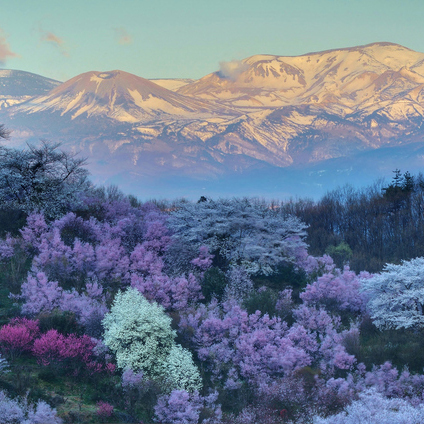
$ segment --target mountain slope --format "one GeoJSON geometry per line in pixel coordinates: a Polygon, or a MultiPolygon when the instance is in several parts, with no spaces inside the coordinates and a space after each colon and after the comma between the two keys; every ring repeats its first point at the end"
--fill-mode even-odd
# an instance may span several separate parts
{"type": "Polygon", "coordinates": [[[89,72],[79,75],[56,87],[45,96],[38,97],[20,106],[20,111],[26,113],[34,113],[46,111],[54,112],[59,111],[61,116],[66,115],[70,116],[72,120],[81,116],[85,118],[93,116],[103,115],[121,122],[130,122],[147,121],[169,117],[183,117],[193,115],[211,114],[219,112],[218,108],[203,100],[198,100],[175,93],[148,80],[119,70],[107,72],[89,72]]]}
{"type": "Polygon", "coordinates": [[[18,104],[35,96],[41,96],[47,93],[60,84],[60,82],[52,79],[43,77],[39,75],[27,72],[16,70],[10,70],[2,69],[0,72],[0,109],[6,107],[18,104]]]}
{"type": "Polygon", "coordinates": [[[82,150],[91,160],[91,169],[105,181],[110,181],[113,176],[134,181],[135,186],[145,178],[168,180],[179,178],[204,179],[240,175],[248,181],[253,172],[283,168],[323,166],[339,158],[353,161],[372,151],[394,152],[393,163],[399,160],[399,168],[408,169],[408,163],[422,163],[410,158],[423,149],[412,149],[407,164],[405,155],[398,158],[394,156],[405,146],[424,144],[424,54],[393,43],[374,43],[369,45],[311,53],[293,57],[257,55],[229,64],[219,71],[197,80],[157,80],[158,84],[122,71],[84,73],[38,96],[28,98],[15,106],[0,110],[0,121],[15,131],[13,136],[21,142],[43,138],[61,141],[74,150],[82,150]]]}
{"type": "Polygon", "coordinates": [[[256,55],[233,64],[232,68],[225,73],[217,72],[208,75],[195,82],[185,85],[178,90],[179,93],[207,99],[216,99],[242,107],[278,107],[290,105],[312,104],[349,113],[366,107],[379,101],[387,101],[397,95],[412,91],[424,83],[424,54],[415,52],[400,45],[389,43],[374,43],[369,45],[314,53],[291,57],[267,55],[256,55]]]}

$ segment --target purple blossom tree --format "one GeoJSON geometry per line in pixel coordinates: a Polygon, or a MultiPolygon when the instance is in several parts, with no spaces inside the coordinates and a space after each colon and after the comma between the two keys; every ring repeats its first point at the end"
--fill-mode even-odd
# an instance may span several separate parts
{"type": "Polygon", "coordinates": [[[363,272],[358,275],[346,266],[342,271],[335,269],[330,273],[326,273],[318,278],[315,282],[307,285],[304,292],[299,295],[307,307],[312,305],[325,307],[328,311],[349,311],[355,313],[359,313],[364,312],[365,306],[365,295],[360,291],[362,282],[372,277],[369,273],[363,272]]]}

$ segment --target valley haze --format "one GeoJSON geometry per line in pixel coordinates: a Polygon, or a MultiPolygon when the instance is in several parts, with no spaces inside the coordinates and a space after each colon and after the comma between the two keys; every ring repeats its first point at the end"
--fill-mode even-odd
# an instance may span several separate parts
{"type": "Polygon", "coordinates": [[[147,79],[119,70],[85,72],[63,83],[24,71],[0,70],[0,122],[13,132],[8,145],[19,147],[45,139],[62,143],[64,149],[79,152],[88,158],[88,167],[96,184],[115,184],[125,191],[141,198],[185,197],[197,200],[200,196],[258,196],[280,198],[307,196],[317,198],[328,190],[347,183],[357,185],[368,184],[380,177],[391,178],[394,169],[416,173],[424,166],[424,54],[393,43],[379,42],[366,45],[304,54],[299,56],[256,55],[230,63],[199,79],[147,79]]]}

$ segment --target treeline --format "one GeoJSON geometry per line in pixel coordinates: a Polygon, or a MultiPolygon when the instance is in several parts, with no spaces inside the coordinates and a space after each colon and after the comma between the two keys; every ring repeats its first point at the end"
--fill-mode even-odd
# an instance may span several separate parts
{"type": "Polygon", "coordinates": [[[310,254],[315,255],[330,254],[339,267],[349,262],[350,267],[357,272],[364,270],[371,272],[381,271],[386,263],[400,263],[401,261],[424,255],[424,177],[421,173],[415,176],[395,170],[393,180],[388,184],[381,180],[368,187],[356,189],[349,185],[330,191],[318,201],[303,200],[284,202],[281,206],[284,213],[293,213],[309,226],[307,239],[310,254]]]}

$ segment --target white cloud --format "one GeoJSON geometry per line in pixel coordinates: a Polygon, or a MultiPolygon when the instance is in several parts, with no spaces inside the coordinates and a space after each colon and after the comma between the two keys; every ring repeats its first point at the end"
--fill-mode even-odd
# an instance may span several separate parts
{"type": "Polygon", "coordinates": [[[221,62],[219,63],[220,67],[219,74],[224,78],[226,78],[235,81],[240,75],[242,73],[248,69],[249,65],[239,60],[232,60],[234,61],[225,62],[221,62]]]}

